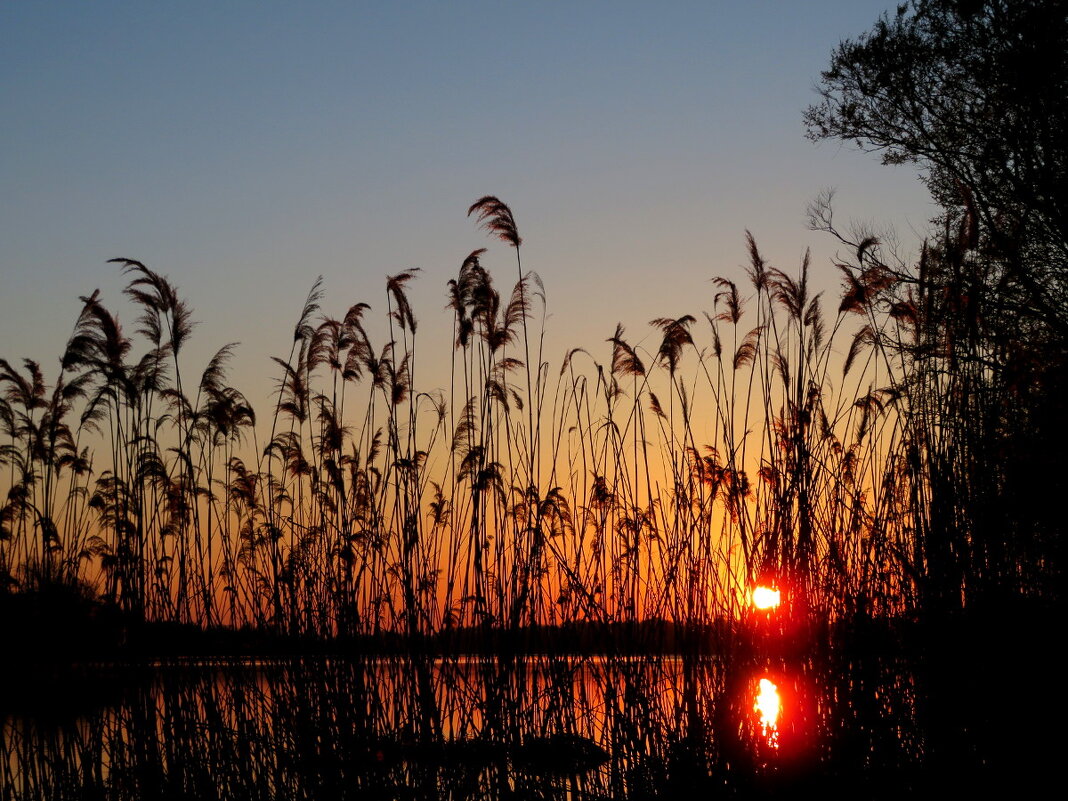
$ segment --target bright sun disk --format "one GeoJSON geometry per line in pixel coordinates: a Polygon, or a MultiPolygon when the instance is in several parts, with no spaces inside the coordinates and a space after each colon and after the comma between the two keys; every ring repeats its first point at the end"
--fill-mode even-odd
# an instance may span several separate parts
{"type": "Polygon", "coordinates": [[[752,598],[754,606],[759,609],[771,609],[777,607],[780,602],[780,590],[762,586],[757,586],[753,591],[752,598]]]}

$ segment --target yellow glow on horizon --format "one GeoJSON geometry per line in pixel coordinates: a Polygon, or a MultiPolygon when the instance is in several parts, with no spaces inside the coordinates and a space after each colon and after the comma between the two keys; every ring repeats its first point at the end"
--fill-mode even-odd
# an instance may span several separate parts
{"type": "Polygon", "coordinates": [[[753,708],[759,715],[759,719],[762,735],[766,738],[769,745],[774,748],[778,748],[778,739],[779,735],[777,723],[781,709],[781,701],[777,686],[766,677],[759,680],[759,688],[753,708]]]}
{"type": "Polygon", "coordinates": [[[759,609],[771,609],[777,607],[780,603],[780,590],[758,585],[753,591],[752,598],[754,606],[759,609]]]}

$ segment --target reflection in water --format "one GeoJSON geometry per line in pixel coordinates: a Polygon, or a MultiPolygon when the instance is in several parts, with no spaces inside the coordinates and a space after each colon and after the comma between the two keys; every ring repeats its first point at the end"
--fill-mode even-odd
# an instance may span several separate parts
{"type": "Polygon", "coordinates": [[[793,760],[820,777],[847,776],[852,787],[859,775],[899,774],[922,757],[922,739],[908,733],[916,730],[913,680],[889,663],[863,670],[847,666],[817,670],[811,663],[784,665],[754,675],[755,664],[728,666],[710,657],[556,657],[499,661],[491,659],[307,659],[157,666],[127,674],[93,705],[90,680],[76,712],[35,713],[30,703],[0,719],[0,797],[5,801],[26,799],[255,798],[630,799],[740,791],[793,760]]]}
{"type": "Polygon", "coordinates": [[[753,709],[759,714],[759,723],[762,735],[770,747],[777,749],[779,744],[779,738],[778,721],[781,708],[781,700],[777,685],[767,678],[761,678],[753,709]]]}

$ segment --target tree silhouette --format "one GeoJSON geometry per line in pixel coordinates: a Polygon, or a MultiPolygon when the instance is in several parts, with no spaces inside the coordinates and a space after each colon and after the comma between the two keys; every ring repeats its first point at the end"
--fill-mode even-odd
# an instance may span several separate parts
{"type": "Polygon", "coordinates": [[[821,101],[805,112],[809,138],[854,141],[862,148],[881,153],[884,163],[918,162],[935,200],[958,222],[965,220],[997,267],[987,279],[995,283],[1003,305],[1064,334],[1068,332],[1068,167],[1064,134],[1068,123],[1068,4],[1062,0],[917,0],[880,19],[866,35],[840,43],[820,84],[821,101]]]}
{"type": "Polygon", "coordinates": [[[1063,521],[1050,502],[1068,489],[1056,455],[1068,442],[1060,411],[1068,379],[1068,153],[1064,136],[1068,115],[1068,5],[1063,0],[916,0],[879,19],[871,31],[838,47],[820,85],[821,100],[804,114],[810,138],[853,141],[864,149],[881,153],[885,163],[915,162],[924,170],[924,180],[943,212],[916,265],[897,264],[870,235],[847,236],[835,229],[828,195],[811,208],[812,226],[836,234],[854,253],[843,267],[846,284],[842,310],[868,317],[887,312],[896,323],[893,337],[865,325],[850,351],[847,368],[863,346],[894,350],[907,367],[903,383],[892,389],[908,419],[908,464],[924,488],[913,500],[917,564],[924,570],[926,603],[943,611],[986,601],[993,608],[1020,596],[1058,597],[1063,567],[1063,521]]]}

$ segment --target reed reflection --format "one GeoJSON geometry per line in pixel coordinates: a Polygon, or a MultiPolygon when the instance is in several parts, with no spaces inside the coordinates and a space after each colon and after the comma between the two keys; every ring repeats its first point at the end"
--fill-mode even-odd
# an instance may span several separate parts
{"type": "Polygon", "coordinates": [[[835,685],[839,673],[813,663],[770,663],[729,670],[722,659],[692,656],[547,656],[506,660],[477,657],[425,658],[429,694],[411,681],[410,658],[294,659],[253,662],[167,664],[124,677],[128,691],[100,697],[98,708],[84,708],[71,718],[34,716],[31,709],[3,718],[0,751],[6,800],[69,798],[127,799],[176,796],[244,798],[347,798],[403,795],[412,798],[638,798],[728,788],[744,791],[755,782],[801,773],[831,777],[897,769],[920,758],[909,676],[886,664],[835,685]]]}

